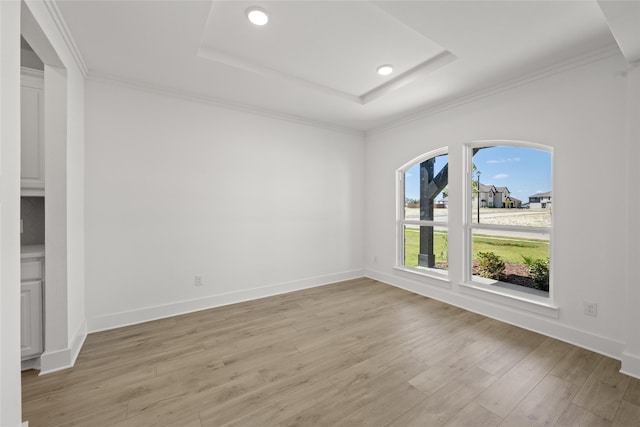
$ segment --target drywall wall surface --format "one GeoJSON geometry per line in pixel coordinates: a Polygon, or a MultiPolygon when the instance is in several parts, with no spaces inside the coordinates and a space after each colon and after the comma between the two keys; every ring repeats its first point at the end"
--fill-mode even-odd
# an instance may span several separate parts
{"type": "Polygon", "coordinates": [[[20,245],[19,222],[20,200],[20,107],[20,54],[19,50],[20,30],[20,2],[0,2],[0,50],[2,57],[0,64],[0,258],[0,426],[17,427],[22,423],[21,404],[20,352],[20,245]]]}
{"type": "Polygon", "coordinates": [[[364,144],[363,137],[227,109],[135,89],[107,81],[87,81],[86,212],[87,305],[90,331],[336,281],[362,275],[364,144]],[[201,286],[195,286],[197,276],[201,277],[201,286]]]}
{"type": "Polygon", "coordinates": [[[626,235],[625,220],[628,194],[626,182],[626,84],[624,72],[626,65],[622,56],[614,54],[592,63],[550,75],[408,123],[368,135],[366,150],[366,197],[365,262],[368,275],[494,317],[570,341],[618,357],[624,340],[625,307],[626,235]],[[464,215],[461,194],[464,186],[463,164],[464,144],[486,140],[511,140],[531,142],[553,147],[553,302],[559,308],[555,319],[508,307],[464,293],[460,285],[463,280],[463,233],[464,215]],[[418,156],[441,147],[449,148],[449,290],[434,280],[394,270],[396,259],[396,236],[395,173],[398,168],[418,156]],[[588,317],[583,314],[583,301],[598,303],[598,317],[588,317]]]}
{"type": "Polygon", "coordinates": [[[86,333],[85,288],[85,182],[85,81],[79,71],[74,69],[67,72],[67,149],[66,156],[67,162],[66,175],[67,209],[67,261],[68,265],[67,276],[68,330],[69,347],[72,351],[72,360],[76,357],[86,333]]]}
{"type": "Polygon", "coordinates": [[[627,184],[629,193],[627,224],[628,238],[627,253],[628,257],[627,274],[626,311],[627,318],[626,329],[626,348],[622,360],[623,370],[640,378],[640,336],[636,327],[640,322],[640,313],[637,304],[640,299],[640,282],[637,269],[640,259],[640,225],[637,220],[640,215],[640,198],[635,197],[636,185],[640,180],[640,170],[637,166],[637,160],[640,156],[640,62],[636,62],[629,65],[627,76],[628,86],[627,145],[627,184]]]}

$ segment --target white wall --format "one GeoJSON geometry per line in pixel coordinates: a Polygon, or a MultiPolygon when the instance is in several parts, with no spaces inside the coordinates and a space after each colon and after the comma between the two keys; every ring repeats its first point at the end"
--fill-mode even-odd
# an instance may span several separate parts
{"type": "Polygon", "coordinates": [[[363,275],[363,210],[364,144],[363,137],[156,94],[108,82],[88,80],[86,91],[86,229],[87,310],[91,331],[350,278],[363,275]],[[194,275],[203,276],[204,286],[194,287],[194,275]]]}
{"type": "Polygon", "coordinates": [[[624,371],[637,375],[640,371],[640,335],[637,328],[640,323],[640,310],[636,307],[640,297],[640,283],[637,268],[640,263],[640,224],[638,220],[640,216],[640,199],[635,193],[637,185],[640,181],[640,170],[637,166],[637,161],[640,157],[640,60],[629,65],[627,78],[628,84],[627,143],[628,148],[627,155],[627,180],[630,194],[627,220],[628,242],[627,250],[628,254],[626,308],[627,317],[626,332],[627,339],[626,348],[622,358],[624,371]]]}
{"type": "Polygon", "coordinates": [[[20,264],[19,253],[20,237],[19,232],[20,204],[20,59],[19,45],[20,41],[20,2],[0,2],[0,50],[2,57],[0,64],[0,257],[0,426],[16,427],[21,424],[20,338],[20,264]]]}
{"type": "Polygon", "coordinates": [[[77,68],[67,70],[67,126],[66,169],[67,225],[67,305],[68,323],[67,334],[73,363],[80,350],[87,332],[85,305],[85,107],[85,79],[77,68]]]}
{"type": "Polygon", "coordinates": [[[559,73],[383,131],[367,136],[366,171],[366,268],[369,276],[478,312],[532,329],[620,358],[626,338],[625,296],[626,292],[626,205],[631,193],[628,188],[625,157],[628,152],[626,139],[626,79],[619,74],[627,68],[623,57],[615,55],[581,67],[559,73]],[[559,308],[559,319],[555,319],[513,309],[461,292],[463,220],[462,204],[457,196],[463,187],[462,168],[463,144],[481,140],[516,140],[534,142],[554,147],[554,255],[552,260],[554,269],[555,303],[559,308]],[[431,280],[393,270],[395,259],[395,170],[406,162],[421,154],[440,147],[449,147],[450,171],[449,196],[449,237],[451,290],[441,287],[431,280]],[[584,300],[598,303],[598,318],[583,315],[584,300]],[[589,202],[595,193],[615,202],[615,206],[595,206],[589,202]]]}

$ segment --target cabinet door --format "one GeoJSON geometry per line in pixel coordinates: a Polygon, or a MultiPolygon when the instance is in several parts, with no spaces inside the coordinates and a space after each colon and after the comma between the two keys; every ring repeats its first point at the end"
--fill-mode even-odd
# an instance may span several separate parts
{"type": "Polygon", "coordinates": [[[21,281],[28,281],[41,280],[43,277],[43,260],[38,258],[34,259],[25,259],[21,261],[21,281]]]}
{"type": "Polygon", "coordinates": [[[42,281],[39,280],[35,281],[30,281],[22,282],[21,287],[21,356],[23,360],[38,356],[43,352],[42,319],[42,281]]]}
{"type": "Polygon", "coordinates": [[[44,189],[44,149],[43,126],[43,90],[28,86],[21,86],[21,171],[22,187],[26,189],[44,189]]]}

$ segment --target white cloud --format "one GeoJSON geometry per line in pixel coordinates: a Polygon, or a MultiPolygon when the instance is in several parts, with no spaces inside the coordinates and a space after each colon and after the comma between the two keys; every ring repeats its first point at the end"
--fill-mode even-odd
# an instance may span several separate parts
{"type": "Polygon", "coordinates": [[[410,173],[408,173],[410,172],[405,172],[405,177],[411,177],[414,175],[410,173]]]}
{"type": "Polygon", "coordinates": [[[494,176],[493,175],[493,179],[505,179],[509,177],[509,175],[507,174],[501,173],[503,174],[498,174],[494,176]]]}
{"type": "Polygon", "coordinates": [[[486,160],[488,161],[486,163],[490,164],[494,164],[511,163],[518,162],[522,159],[518,157],[515,158],[499,159],[486,160]]]}

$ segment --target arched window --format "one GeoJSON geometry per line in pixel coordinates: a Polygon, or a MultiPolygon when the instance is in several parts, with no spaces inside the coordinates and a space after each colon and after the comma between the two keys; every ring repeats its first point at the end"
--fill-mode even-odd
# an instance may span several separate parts
{"type": "Polygon", "coordinates": [[[448,271],[448,181],[449,177],[448,156],[446,149],[440,149],[426,154],[411,161],[398,170],[398,197],[397,230],[398,234],[397,261],[398,267],[436,275],[446,275],[448,271]]]}

